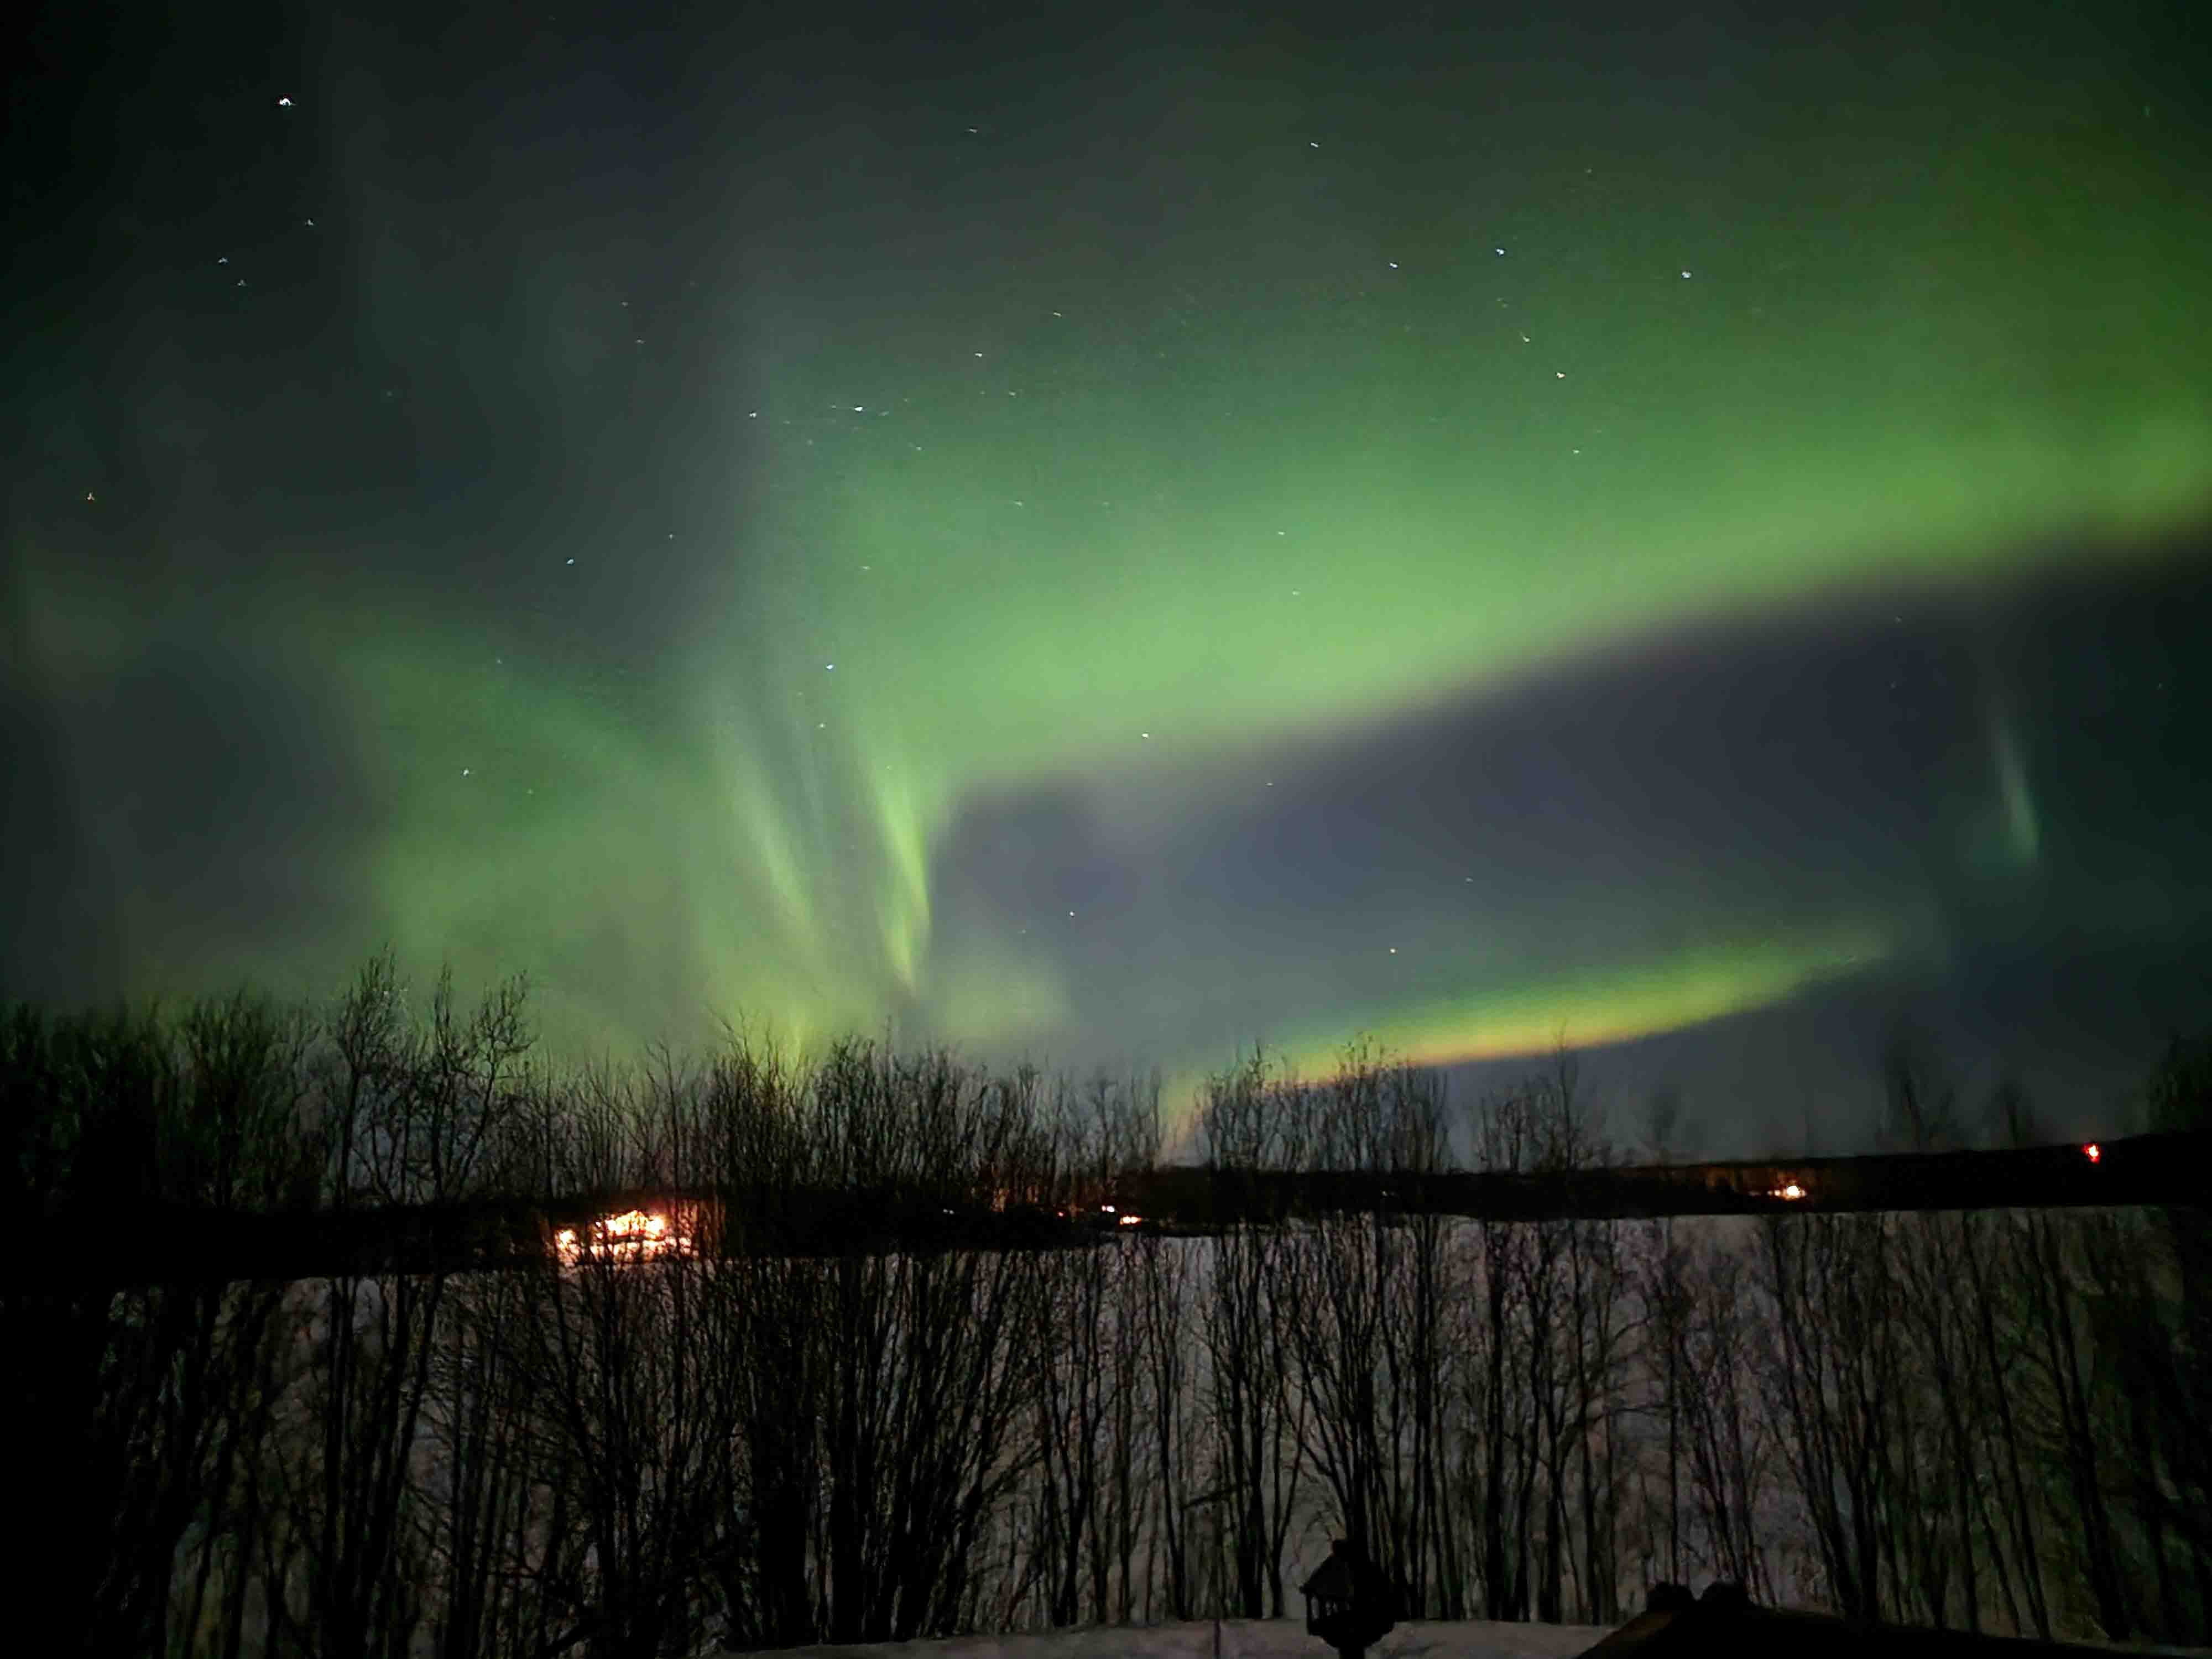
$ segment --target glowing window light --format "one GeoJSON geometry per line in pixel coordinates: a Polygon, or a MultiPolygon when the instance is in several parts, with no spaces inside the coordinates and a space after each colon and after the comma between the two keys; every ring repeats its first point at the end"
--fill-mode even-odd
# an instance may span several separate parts
{"type": "Polygon", "coordinates": [[[563,1266],[574,1267],[586,1255],[624,1264],[693,1252],[695,1240],[673,1226],[666,1215],[634,1208],[593,1220],[583,1233],[574,1228],[562,1228],[554,1235],[555,1251],[563,1266]]]}

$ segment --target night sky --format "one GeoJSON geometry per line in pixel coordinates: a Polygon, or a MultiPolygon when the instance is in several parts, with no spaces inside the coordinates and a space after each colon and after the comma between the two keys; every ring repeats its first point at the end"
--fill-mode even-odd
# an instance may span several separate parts
{"type": "Polygon", "coordinates": [[[1315,1065],[1355,1033],[1476,1075],[1566,1041],[1626,1119],[1650,1089],[1679,1087],[1710,1151],[1859,1133],[1887,1034],[1917,1031],[1975,1092],[2015,1073],[2055,1123],[2103,1127],[2169,1034],[2203,1030],[2212,972],[2212,64],[2185,8],[1707,9],[1255,11],[578,6],[52,11],[11,76],[0,707],[5,990],[58,1004],[258,985],[320,995],[386,942],[416,979],[530,972],[556,1049],[698,1042],[720,1021],[807,1042],[854,1030],[1063,1067],[1159,1066],[1172,1088],[1259,1040],[1315,1065]]]}

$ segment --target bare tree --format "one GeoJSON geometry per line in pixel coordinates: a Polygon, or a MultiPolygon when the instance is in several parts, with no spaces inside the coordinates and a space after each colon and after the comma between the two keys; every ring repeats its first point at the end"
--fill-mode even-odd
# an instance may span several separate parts
{"type": "Polygon", "coordinates": [[[1897,1494],[1888,1391],[1898,1373],[1899,1329],[1887,1218],[1880,1216],[1766,1217],[1760,1230],[1761,1292],[1773,1310],[1763,1376],[1767,1408],[1782,1427],[1787,1467],[1813,1526],[1832,1605],[1850,1617],[1874,1620],[1888,1610],[1883,1595],[1893,1582],[1895,1538],[1887,1528],[1897,1494]]]}
{"type": "MultiPolygon", "coordinates": [[[[1474,1224],[1474,1293],[1461,1340],[1469,1362],[1464,1375],[1460,1488],[1468,1510],[1486,1616],[1500,1621],[1527,1618],[1526,1527],[1519,1494],[1534,1487],[1534,1443],[1530,1395],[1513,1385],[1515,1357],[1548,1340],[1548,1327],[1534,1317],[1530,1291],[1538,1277],[1533,1260],[1534,1232],[1525,1224],[1485,1215],[1474,1224]]],[[[1530,1168],[1536,1152],[1534,1115],[1525,1094],[1508,1091],[1483,1100],[1474,1120],[1474,1147],[1478,1167],[1503,1175],[1530,1168]]]]}
{"type": "Polygon", "coordinates": [[[1757,1395],[1757,1334],[1763,1310],[1757,1302],[1750,1264],[1731,1241],[1711,1240],[1695,1255],[1685,1277],[1679,1327],[1681,1441],[1705,1534],[1704,1557],[1718,1576],[1743,1585],[1761,1601],[1771,1600],[1773,1581],[1768,1570],[1762,1502],[1771,1478],[1771,1431],[1757,1395]]]}
{"type": "MultiPolygon", "coordinates": [[[[315,1455],[302,1470],[280,1463],[304,1596],[295,1634],[328,1655],[366,1655],[399,1644],[421,1615],[406,1515],[450,1270],[434,1251],[412,1272],[342,1270],[325,1278],[307,1330],[309,1360],[297,1401],[300,1429],[312,1436],[315,1455]]],[[[392,958],[373,960],[335,1011],[326,1029],[333,1057],[322,1091],[325,1205],[339,1216],[367,1205],[431,1213],[482,1192],[478,1176],[492,1161],[516,1073],[531,1042],[523,982],[509,982],[466,1018],[458,1009],[449,974],[439,980],[422,1030],[407,1020],[392,958]]],[[[287,1570],[269,1601],[278,1626],[294,1624],[287,1570]]]]}
{"type": "Polygon", "coordinates": [[[170,1218],[188,1212],[227,1238],[233,1224],[283,1212],[303,1201],[299,1110],[307,1030],[296,1016],[245,996],[192,1006],[172,1023],[152,1013],[54,1021],[21,1007],[0,1022],[0,1115],[15,1141],[3,1166],[10,1208],[65,1246],[26,1276],[20,1261],[0,1288],[0,1339],[15,1358],[7,1390],[15,1423],[13,1489],[38,1495],[42,1519],[27,1537],[25,1569],[72,1638],[101,1651],[162,1647],[172,1637],[236,1653],[245,1639],[246,1561],[256,1548],[261,1516],[253,1459],[278,1385],[280,1284],[227,1284],[221,1259],[174,1263],[184,1271],[158,1286],[135,1280],[129,1268],[169,1251],[170,1218]]]}
{"type": "MultiPolygon", "coordinates": [[[[1144,1328],[1170,1307],[1156,1249],[1140,1257],[1119,1247],[1060,1251],[1045,1257],[1034,1346],[1039,1463],[1036,1507],[1048,1620],[1054,1626],[1129,1617],[1133,1589],[1129,1581],[1138,1528],[1139,1406],[1146,1390],[1146,1370],[1181,1364],[1178,1348],[1147,1344],[1144,1328]]],[[[1060,1155],[1079,1170],[1080,1191],[1109,1191],[1120,1176],[1152,1166],[1158,1147],[1157,1091],[1098,1077],[1080,1099],[1064,1093],[1055,1112],[1066,1140],[1060,1155]]]]}
{"type": "MultiPolygon", "coordinates": [[[[1199,1143],[1216,1188],[1240,1220],[1212,1242],[1201,1315],[1210,1487],[1227,1493],[1220,1508],[1234,1589],[1231,1603],[1243,1617],[1281,1616],[1285,1600],[1281,1564],[1305,1467],[1304,1448],[1310,1396],[1292,1383],[1292,1328],[1306,1315],[1293,1280],[1287,1211],[1267,1212],[1283,1189],[1259,1177],[1299,1168],[1312,1156],[1306,1089],[1256,1050],[1244,1063],[1209,1080],[1198,1118],[1199,1143]]],[[[1170,1607],[1185,1617],[1193,1602],[1178,1530],[1185,1522],[1180,1498],[1164,1509],[1162,1521],[1170,1545],[1170,1607]]]]}

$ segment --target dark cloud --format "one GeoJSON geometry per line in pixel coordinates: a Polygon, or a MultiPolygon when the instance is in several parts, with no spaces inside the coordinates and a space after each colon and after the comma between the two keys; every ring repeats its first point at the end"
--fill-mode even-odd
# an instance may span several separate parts
{"type": "Polygon", "coordinates": [[[1261,763],[1274,777],[1224,805],[1204,781],[1133,832],[1116,829],[1110,779],[975,805],[945,841],[934,880],[947,940],[981,932],[1048,940],[1085,1024],[1061,1042],[1200,1047],[1224,1028],[1279,1042],[1341,1009],[1380,1008],[1402,994],[1405,963],[1425,961],[1443,988],[1599,973],[1615,963],[1663,958],[1706,939],[1865,915],[1893,921],[1905,948],[1840,988],[1634,1046],[1611,1069],[1644,1086],[1694,1077],[1727,1122],[1756,1128],[1776,1111],[1774,1078],[1863,1106],[1886,1031],[1902,1020],[1925,1020],[1976,1076],[1993,1067],[2054,1079],[2066,1111],[2085,1110],[2169,1035],[2199,1025],[2212,957],[2212,877],[2201,833],[2212,799],[2191,733],[2212,694],[2197,641],[2212,628],[2212,590],[2196,544],[2104,550],[2107,577],[2032,580],[2007,589],[1838,605],[1688,632],[1261,763]],[[2008,803],[2001,744],[2016,744],[2023,797],[2008,803]],[[1766,1073],[1752,1100],[1717,1079],[1766,1073]]]}

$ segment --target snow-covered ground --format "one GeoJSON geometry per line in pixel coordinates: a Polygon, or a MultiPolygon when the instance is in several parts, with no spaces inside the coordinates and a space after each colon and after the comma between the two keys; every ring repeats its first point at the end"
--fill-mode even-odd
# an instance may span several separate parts
{"type": "MultiPolygon", "coordinates": [[[[807,1647],[782,1652],[824,1659],[1212,1659],[1215,1626],[1210,1621],[1146,1626],[1103,1627],[1035,1634],[971,1637],[938,1641],[807,1647]]],[[[1408,1622],[1369,1650],[1370,1659],[1559,1659],[1580,1654],[1610,1632],[1612,1627],[1476,1622],[1408,1622]]],[[[1224,1659],[1329,1659],[1330,1649],[1306,1632],[1303,1620],[1222,1620],[1219,1652],[1224,1659]]]]}
{"type": "MultiPolygon", "coordinates": [[[[816,1659],[1212,1659],[1215,1626],[1203,1621],[1149,1626],[1097,1627],[1037,1634],[972,1637],[939,1641],[814,1646],[775,1651],[782,1656],[812,1656],[816,1659]]],[[[1369,1650],[1370,1659],[1565,1659],[1582,1653],[1615,1627],[1478,1622],[1412,1622],[1402,1625],[1369,1650]]],[[[1230,1620],[1221,1621],[1219,1653],[1223,1659],[1330,1659],[1330,1650],[1305,1632],[1303,1620],[1230,1620]]],[[[2085,1645],[2120,1654],[2177,1656],[2183,1659],[2212,1659],[2212,1649],[2087,1642],[2085,1645]]]]}

